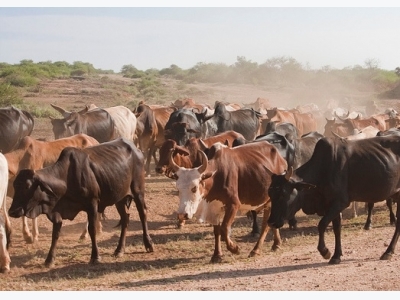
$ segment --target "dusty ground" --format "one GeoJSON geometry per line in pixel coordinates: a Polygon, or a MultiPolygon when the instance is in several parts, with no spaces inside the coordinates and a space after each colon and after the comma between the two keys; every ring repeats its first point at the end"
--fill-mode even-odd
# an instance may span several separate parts
{"type": "MultiPolygon", "coordinates": [[[[50,245],[51,235],[51,224],[44,215],[39,218],[40,240],[38,244],[27,244],[23,241],[21,231],[21,220],[12,218],[13,232],[13,244],[10,251],[12,261],[10,274],[0,274],[0,291],[96,290],[131,291],[326,291],[400,291],[400,285],[396,276],[400,267],[400,257],[397,253],[390,261],[382,261],[378,259],[385,250],[394,232],[394,227],[389,225],[389,214],[383,203],[374,210],[373,229],[369,231],[363,230],[366,214],[351,220],[348,210],[344,212],[342,235],[343,255],[341,265],[331,265],[318,254],[317,247],[317,229],[318,217],[298,214],[299,226],[298,231],[289,231],[286,225],[281,231],[284,242],[280,251],[271,252],[271,233],[267,236],[261,256],[247,258],[257,239],[250,235],[251,221],[245,216],[238,216],[231,235],[241,248],[240,255],[232,255],[224,249],[224,258],[221,264],[210,264],[214,243],[211,227],[190,220],[183,229],[176,229],[175,211],[179,202],[173,180],[152,173],[146,180],[146,199],[148,207],[148,224],[155,246],[154,253],[146,253],[142,243],[140,224],[135,207],[131,207],[131,221],[129,228],[126,253],[121,259],[112,256],[118,241],[119,231],[115,226],[118,220],[115,208],[111,207],[106,210],[107,220],[103,221],[103,233],[99,238],[99,246],[103,263],[93,266],[88,264],[91,248],[89,239],[78,241],[86,220],[85,214],[80,213],[74,221],[65,221],[59,243],[55,268],[49,269],[43,266],[50,245]]],[[[25,98],[46,107],[50,102],[67,107],[80,107],[89,102],[102,106],[118,104],[108,102],[101,90],[93,85],[79,81],[66,80],[49,83],[40,94],[25,98]],[[83,88],[86,92],[80,93],[83,88]]],[[[207,91],[202,94],[202,100],[211,103],[216,100],[224,100],[234,102],[252,102],[258,97],[283,96],[277,102],[291,98],[286,94],[240,86],[207,86],[207,91]]],[[[33,136],[52,138],[51,127],[49,119],[41,119],[36,122],[33,136]]],[[[334,243],[332,230],[328,228],[327,245],[333,251],[334,243]]],[[[120,92],[125,101],[131,101],[133,97],[127,93],[120,92]]],[[[129,80],[123,80],[120,84],[129,84],[129,80]]]]}

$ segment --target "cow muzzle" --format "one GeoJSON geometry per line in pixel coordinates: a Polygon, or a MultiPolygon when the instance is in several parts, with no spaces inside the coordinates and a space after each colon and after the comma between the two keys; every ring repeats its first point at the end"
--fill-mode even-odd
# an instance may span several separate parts
{"type": "Polygon", "coordinates": [[[17,218],[22,217],[24,214],[24,210],[21,208],[12,209],[10,208],[8,212],[8,214],[10,217],[17,218]]]}

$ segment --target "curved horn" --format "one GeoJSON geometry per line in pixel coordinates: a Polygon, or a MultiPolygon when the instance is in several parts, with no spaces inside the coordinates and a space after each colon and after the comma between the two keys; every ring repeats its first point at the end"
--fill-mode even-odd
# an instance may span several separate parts
{"type": "Polygon", "coordinates": [[[200,137],[198,141],[201,149],[203,151],[208,148],[207,146],[201,138],[200,137]]]}
{"type": "Polygon", "coordinates": [[[330,132],[336,137],[342,139],[344,139],[344,137],[342,137],[333,131],[330,132]]]}
{"type": "Polygon", "coordinates": [[[289,168],[285,174],[285,179],[289,181],[289,180],[293,173],[293,168],[292,166],[290,167],[289,168]]]}
{"type": "Polygon", "coordinates": [[[170,152],[169,159],[169,163],[172,168],[173,172],[176,173],[179,169],[180,168],[175,162],[173,158],[173,155],[174,149],[171,149],[170,152]]]}
{"type": "Polygon", "coordinates": [[[202,165],[198,167],[197,168],[200,174],[201,174],[207,169],[208,163],[208,159],[206,155],[203,151],[200,151],[200,152],[202,159],[202,165]]]}
{"type": "Polygon", "coordinates": [[[341,116],[337,115],[336,111],[334,111],[334,116],[340,120],[343,121],[349,116],[349,113],[346,114],[348,115],[343,118],[341,116]]]}
{"type": "Polygon", "coordinates": [[[66,118],[70,116],[71,112],[68,111],[54,104],[50,104],[54,109],[61,113],[64,118],[66,118]]]}

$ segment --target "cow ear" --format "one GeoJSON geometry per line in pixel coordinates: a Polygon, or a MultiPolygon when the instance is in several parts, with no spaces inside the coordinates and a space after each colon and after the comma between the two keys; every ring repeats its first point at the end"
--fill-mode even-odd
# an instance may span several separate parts
{"type": "Polygon", "coordinates": [[[201,181],[203,181],[215,175],[216,171],[212,171],[214,172],[207,172],[202,174],[201,177],[201,181]]]}
{"type": "Polygon", "coordinates": [[[38,177],[39,176],[35,176],[34,179],[34,181],[36,181],[41,189],[43,191],[51,195],[52,196],[57,197],[57,196],[49,185],[38,177]]]}

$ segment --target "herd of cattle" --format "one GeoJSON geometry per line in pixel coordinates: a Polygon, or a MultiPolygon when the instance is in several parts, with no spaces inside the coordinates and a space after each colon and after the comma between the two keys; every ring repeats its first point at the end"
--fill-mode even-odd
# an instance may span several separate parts
{"type": "Polygon", "coordinates": [[[400,118],[395,110],[390,108],[381,113],[375,112],[369,115],[347,111],[336,107],[320,111],[316,105],[305,105],[290,109],[271,107],[266,99],[259,98],[253,103],[244,106],[216,101],[213,108],[195,103],[192,99],[178,100],[168,106],[140,104],[132,111],[124,106],[100,108],[92,104],[77,112],[72,112],[52,104],[63,118],[50,120],[54,136],[54,140],[35,139],[31,137],[35,121],[30,113],[13,107],[0,108],[0,206],[4,212],[0,216],[0,272],[10,272],[10,258],[8,250],[11,239],[10,217],[22,219],[23,237],[28,244],[38,242],[39,234],[36,217],[44,213],[53,224],[52,242],[44,265],[53,266],[63,220],[73,220],[81,210],[87,213],[87,223],[80,238],[85,238],[88,232],[92,243],[90,263],[100,262],[96,235],[101,232],[101,217],[106,207],[115,205],[120,217],[120,237],[114,256],[120,256],[124,253],[130,206],[133,199],[140,218],[143,234],[143,242],[147,252],[154,252],[154,244],[149,234],[145,193],[145,178],[151,174],[150,163],[153,158],[156,172],[176,181],[176,187],[179,192],[179,204],[177,210],[178,226],[184,226],[185,221],[194,217],[198,220],[212,225],[215,238],[214,252],[211,261],[220,262],[222,258],[222,240],[231,253],[239,253],[239,247],[230,237],[231,227],[239,211],[250,212],[253,218],[252,233],[259,233],[259,238],[249,256],[258,255],[270,227],[274,235],[273,251],[282,245],[279,230],[287,221],[291,229],[297,229],[296,213],[300,210],[307,214],[317,214],[322,217],[318,225],[319,236],[318,249],[321,255],[333,264],[339,263],[342,255],[341,242],[341,212],[352,203],[363,202],[368,203],[368,216],[364,229],[371,228],[371,213],[375,203],[386,200],[390,213],[390,224],[397,224],[391,243],[380,259],[391,259],[400,233],[400,210],[398,204],[396,216],[392,210],[392,202],[398,202],[400,191],[400,118]],[[324,234],[327,227],[332,222],[335,238],[335,249],[332,256],[325,244],[324,234]],[[257,222],[257,215],[260,211],[264,215],[260,231],[257,222]],[[6,209],[6,196],[12,198],[11,208],[6,209]],[[27,218],[32,220],[32,233],[29,228],[27,218]]]}

